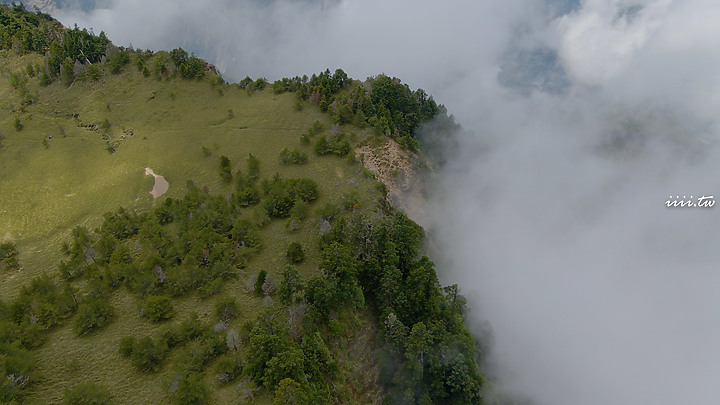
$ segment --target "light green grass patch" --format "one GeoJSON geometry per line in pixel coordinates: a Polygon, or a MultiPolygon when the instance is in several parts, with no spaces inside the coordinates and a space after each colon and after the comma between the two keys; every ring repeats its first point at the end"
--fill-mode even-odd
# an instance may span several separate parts
{"type": "MultiPolygon", "coordinates": [[[[236,279],[226,284],[222,294],[237,297],[241,315],[230,326],[237,328],[264,308],[262,298],[246,292],[247,278],[265,268],[278,283],[288,244],[300,241],[306,253],[306,261],[299,266],[305,278],[318,274],[318,232],[313,213],[325,203],[338,200],[342,194],[356,191],[361,198],[360,207],[372,209],[380,196],[373,182],[365,177],[361,166],[347,158],[315,156],[311,146],[300,145],[299,138],[317,119],[330,127],[329,117],[308,104],[301,113],[292,108],[296,98],[292,94],[274,95],[270,89],[250,95],[234,86],[225,87],[222,95],[206,82],[146,79],[130,64],[124,73],[112,77],[107,71],[99,82],[76,81],[70,88],[59,82],[40,88],[37,77],[28,81],[28,91],[38,94],[38,102],[21,110],[18,95],[9,86],[9,75],[31,62],[40,63],[44,59],[33,55],[19,57],[0,51],[0,132],[6,136],[0,151],[0,241],[15,240],[20,251],[21,271],[0,274],[0,299],[7,302],[33,277],[45,272],[55,275],[61,247],[73,227],[81,225],[93,230],[101,224],[103,213],[122,207],[145,212],[166,198],[182,198],[188,179],[214,193],[231,194],[234,186],[221,183],[217,162],[222,154],[230,158],[235,170],[246,172],[246,158],[250,152],[261,161],[261,178],[270,178],[277,172],[283,177],[310,177],[319,184],[320,199],[311,206],[311,216],[300,231],[288,232],[285,219],[276,219],[261,229],[263,247],[236,279]],[[277,158],[283,148],[300,148],[311,157],[306,165],[282,165],[277,158]],[[154,200],[150,194],[154,179],[144,173],[147,166],[170,182],[168,193],[154,200]],[[79,125],[101,125],[107,119],[109,129],[90,130],[79,125]],[[21,120],[25,128],[18,133],[13,127],[15,117],[21,120]],[[112,155],[106,149],[108,142],[117,147],[112,155]],[[208,157],[203,152],[203,146],[212,152],[208,157]]],[[[117,404],[154,404],[171,402],[165,385],[171,374],[171,358],[158,374],[139,373],[117,353],[118,341],[125,335],[141,337],[156,333],[161,327],[139,316],[137,299],[122,288],[111,296],[117,315],[112,325],[81,339],[73,334],[70,322],[51,332],[45,345],[36,352],[41,379],[30,392],[28,404],[60,403],[63,389],[82,381],[93,380],[109,387],[117,404]]],[[[180,322],[196,311],[205,319],[213,318],[214,297],[203,301],[193,295],[175,301],[176,314],[172,322],[180,322]]],[[[212,393],[218,403],[237,403],[236,383],[212,393]]],[[[211,371],[205,374],[208,387],[217,390],[211,371]]],[[[258,396],[253,403],[270,403],[268,396],[258,396]]],[[[368,134],[354,127],[360,141],[368,134]]]]}

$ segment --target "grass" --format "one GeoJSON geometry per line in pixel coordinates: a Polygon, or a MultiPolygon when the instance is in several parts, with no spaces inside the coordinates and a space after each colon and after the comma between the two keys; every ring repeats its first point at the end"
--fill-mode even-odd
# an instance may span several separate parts
{"type": "MultiPolygon", "coordinates": [[[[0,50],[0,132],[5,135],[0,152],[0,242],[14,239],[21,253],[22,271],[0,274],[0,299],[7,302],[33,277],[46,272],[54,275],[61,257],[60,247],[73,227],[80,225],[93,229],[100,225],[103,213],[123,207],[140,211],[147,211],[167,197],[183,197],[188,179],[213,193],[230,194],[234,188],[221,182],[217,165],[220,154],[229,157],[235,169],[246,171],[245,160],[250,152],[261,161],[261,178],[269,178],[277,172],[284,177],[311,177],[319,184],[321,199],[312,205],[312,211],[350,191],[358,192],[361,208],[372,208],[380,196],[373,181],[366,178],[361,165],[347,158],[315,156],[311,145],[302,145],[298,139],[317,119],[329,127],[330,119],[315,106],[306,105],[300,113],[294,108],[295,98],[292,94],[274,95],[270,89],[249,95],[237,86],[226,86],[221,93],[205,81],[163,80],[145,79],[131,64],[120,75],[112,75],[106,70],[98,82],[76,81],[70,88],[60,82],[40,88],[37,77],[29,80],[28,89],[39,101],[22,109],[18,92],[9,86],[9,75],[29,63],[42,63],[42,56],[19,56],[0,50]],[[311,156],[305,165],[282,165],[277,158],[283,148],[298,148],[311,156]],[[143,173],[147,166],[170,182],[169,192],[155,201],[150,195],[154,178],[143,173]],[[91,130],[79,125],[108,124],[109,128],[91,130]],[[12,128],[17,117],[24,125],[22,132],[12,128]],[[117,148],[113,154],[105,150],[109,142],[117,148]]],[[[32,404],[60,403],[64,388],[89,379],[110,387],[115,403],[169,403],[166,385],[173,371],[168,366],[156,374],[139,373],[117,353],[118,341],[127,334],[142,337],[157,332],[160,327],[139,316],[137,299],[122,289],[111,296],[117,315],[113,323],[97,333],[79,339],[71,330],[71,321],[51,332],[46,344],[35,353],[42,375],[27,399],[32,404]]],[[[318,273],[317,227],[309,220],[301,230],[289,233],[285,220],[274,220],[262,229],[263,247],[237,279],[225,285],[223,293],[237,297],[241,315],[229,326],[237,328],[263,308],[262,299],[246,292],[245,284],[249,276],[264,268],[277,280],[286,260],[286,248],[293,240],[302,243],[307,259],[299,266],[305,277],[318,273]]],[[[214,298],[204,300],[191,296],[175,301],[176,315],[172,322],[185,321],[191,312],[198,312],[201,318],[212,319],[214,298]]],[[[237,401],[235,384],[219,389],[207,372],[207,382],[219,404],[237,401]]],[[[362,129],[348,128],[358,134],[358,142],[368,136],[362,129]]],[[[267,396],[254,397],[253,403],[271,403],[267,396]]]]}

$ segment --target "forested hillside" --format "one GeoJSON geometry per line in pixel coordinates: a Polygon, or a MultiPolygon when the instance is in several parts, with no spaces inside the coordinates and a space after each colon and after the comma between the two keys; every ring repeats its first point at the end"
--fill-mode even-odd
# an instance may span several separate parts
{"type": "Polygon", "coordinates": [[[75,27],[68,30],[48,15],[13,5],[0,8],[0,247],[0,402],[44,404],[230,403],[287,404],[360,403],[425,403],[464,404],[481,403],[480,353],[463,320],[464,300],[457,286],[440,286],[432,261],[422,252],[423,229],[388,203],[385,187],[356,159],[353,148],[396,140],[411,154],[419,149],[417,134],[423,123],[448,113],[428,95],[384,74],[362,81],[350,79],[341,69],[269,82],[262,77],[228,85],[213,66],[181,49],[158,52],[115,47],[106,36],[75,27]],[[157,175],[169,188],[149,194],[157,175]]]}

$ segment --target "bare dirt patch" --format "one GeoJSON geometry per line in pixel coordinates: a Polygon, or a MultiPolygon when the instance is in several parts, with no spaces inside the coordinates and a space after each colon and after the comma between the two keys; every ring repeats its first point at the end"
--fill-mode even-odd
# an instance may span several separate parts
{"type": "Polygon", "coordinates": [[[155,174],[151,168],[147,167],[145,169],[145,175],[149,175],[153,176],[155,180],[153,188],[149,193],[155,198],[159,197],[167,192],[169,188],[169,184],[163,176],[155,174]]]}
{"type": "Polygon", "coordinates": [[[386,185],[389,202],[395,207],[406,213],[409,217],[423,226],[427,225],[424,216],[423,208],[425,200],[422,192],[423,188],[421,177],[417,172],[419,157],[403,148],[395,141],[389,139],[384,143],[374,148],[367,145],[355,148],[354,152],[356,156],[368,170],[374,174],[375,178],[386,185]]]}

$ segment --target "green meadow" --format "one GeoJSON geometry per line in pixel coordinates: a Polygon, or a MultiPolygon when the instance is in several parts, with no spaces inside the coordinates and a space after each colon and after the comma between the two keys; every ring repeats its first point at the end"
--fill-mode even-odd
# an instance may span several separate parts
{"type": "MultiPolygon", "coordinates": [[[[43,57],[36,55],[18,56],[8,51],[0,51],[0,132],[3,136],[0,152],[0,242],[15,241],[20,253],[21,270],[0,273],[0,299],[8,303],[31,278],[46,273],[56,276],[62,245],[76,225],[93,230],[102,223],[104,213],[122,207],[139,212],[149,211],[167,198],[182,198],[189,180],[213,194],[231,194],[235,186],[223,183],[219,175],[219,156],[228,156],[235,170],[246,170],[246,160],[250,152],[261,161],[260,179],[269,178],[278,173],[283,177],[308,177],[318,182],[320,198],[311,205],[311,211],[344,198],[358,198],[360,209],[374,210],[384,194],[353,157],[317,156],[310,145],[303,145],[299,139],[317,119],[329,128],[333,121],[316,106],[305,102],[298,111],[293,93],[274,94],[270,88],[251,94],[237,85],[211,85],[207,80],[193,81],[176,78],[157,80],[145,77],[130,63],[121,74],[113,75],[105,64],[100,81],[76,80],[70,87],[58,80],[43,88],[37,78],[30,78],[26,86],[36,101],[24,107],[9,82],[10,73],[22,70],[28,63],[43,64],[43,57]],[[309,155],[307,164],[282,164],[277,157],[283,148],[299,148],[309,155]],[[146,166],[169,181],[169,192],[155,199],[150,195],[154,177],[145,175],[146,166]]],[[[159,373],[140,373],[118,354],[118,342],[123,336],[133,335],[139,338],[157,333],[163,327],[139,315],[137,298],[121,287],[110,296],[117,313],[111,325],[86,337],[77,337],[68,321],[50,331],[46,344],[34,351],[40,378],[28,391],[27,404],[61,403],[64,389],[84,381],[95,381],[110,388],[112,401],[124,404],[154,404],[172,402],[167,387],[175,372],[171,367],[173,354],[159,373]]],[[[236,296],[241,314],[227,326],[236,329],[267,307],[261,298],[247,291],[248,277],[264,268],[278,281],[289,243],[301,242],[308,258],[298,266],[305,277],[318,274],[318,228],[312,216],[300,230],[289,232],[286,219],[274,219],[260,230],[263,247],[240,272],[240,277],[226,283],[221,294],[236,296]]],[[[358,314],[356,331],[348,334],[346,344],[363,348],[340,354],[347,397],[370,403],[376,387],[366,371],[372,367],[372,346],[379,344],[367,311],[358,314]]],[[[212,321],[215,300],[189,296],[175,300],[176,315],[170,323],[184,321],[194,311],[203,319],[212,321]]],[[[211,371],[204,376],[216,403],[238,403],[237,383],[219,388],[211,371]]],[[[347,126],[344,130],[352,134],[350,140],[356,144],[368,136],[368,130],[347,126]]],[[[253,397],[250,403],[271,403],[267,393],[253,397]]]]}

